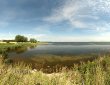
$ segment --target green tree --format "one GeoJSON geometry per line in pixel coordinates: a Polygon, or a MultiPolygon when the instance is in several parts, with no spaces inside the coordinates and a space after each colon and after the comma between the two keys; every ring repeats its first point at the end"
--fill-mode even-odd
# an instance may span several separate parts
{"type": "Polygon", "coordinates": [[[36,43],[38,41],[36,39],[32,38],[30,40],[31,43],[36,43]]]}
{"type": "Polygon", "coordinates": [[[15,40],[17,42],[27,42],[28,40],[28,38],[24,36],[20,35],[16,35],[15,40]]]}

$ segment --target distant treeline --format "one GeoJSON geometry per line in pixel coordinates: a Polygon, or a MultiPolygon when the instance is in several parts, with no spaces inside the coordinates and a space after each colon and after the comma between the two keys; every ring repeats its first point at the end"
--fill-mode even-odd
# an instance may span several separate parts
{"type": "Polygon", "coordinates": [[[17,42],[14,40],[1,40],[1,42],[17,42]]]}
{"type": "Polygon", "coordinates": [[[37,40],[33,38],[27,39],[29,38],[22,35],[16,35],[14,40],[0,40],[0,42],[7,42],[5,43],[14,42],[27,42],[36,43],[37,41],[37,40]]]}

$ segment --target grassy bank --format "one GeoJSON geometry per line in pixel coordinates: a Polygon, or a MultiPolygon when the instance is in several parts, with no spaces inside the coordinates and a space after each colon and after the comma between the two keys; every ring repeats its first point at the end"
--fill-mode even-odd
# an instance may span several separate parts
{"type": "Polygon", "coordinates": [[[59,55],[45,54],[41,54],[37,55],[29,57],[25,57],[21,56],[22,57],[18,56],[9,58],[13,60],[13,63],[22,62],[24,62],[26,64],[31,64],[31,66],[33,69],[37,69],[38,70],[42,69],[43,72],[48,73],[59,72],[62,68],[63,67],[68,67],[66,68],[70,69],[72,68],[74,64],[80,64],[80,62],[85,62],[85,64],[88,60],[91,61],[92,61],[98,57],[93,55],[86,56],[88,55],[82,56],[67,55],[61,55],[63,56],[59,55]]]}
{"type": "Polygon", "coordinates": [[[31,46],[29,47],[34,46],[37,44],[35,43],[15,43],[17,44],[11,43],[0,43],[0,54],[2,54],[2,52],[12,51],[18,49],[16,48],[24,47],[28,47],[31,46]]]}
{"type": "Polygon", "coordinates": [[[41,71],[37,71],[36,69],[32,70],[30,66],[28,64],[27,66],[23,63],[11,65],[2,64],[1,62],[0,67],[0,85],[110,85],[110,58],[109,56],[103,57],[101,57],[91,62],[88,61],[87,63],[81,63],[81,65],[79,65],[75,64],[71,70],[68,70],[66,67],[62,68],[60,72],[58,73],[46,74],[41,71]]]}
{"type": "Polygon", "coordinates": [[[2,62],[9,63],[13,62],[13,60],[11,59],[9,59],[8,54],[8,52],[20,52],[26,50],[27,50],[28,47],[33,47],[37,45],[37,43],[32,43],[27,42],[23,43],[0,43],[0,55],[2,59],[2,62]]]}

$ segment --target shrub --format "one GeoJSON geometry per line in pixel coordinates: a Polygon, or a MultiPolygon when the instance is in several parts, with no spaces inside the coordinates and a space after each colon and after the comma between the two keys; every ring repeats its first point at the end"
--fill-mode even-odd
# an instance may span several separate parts
{"type": "Polygon", "coordinates": [[[36,43],[38,41],[36,39],[32,38],[30,40],[31,43],[36,43]]]}

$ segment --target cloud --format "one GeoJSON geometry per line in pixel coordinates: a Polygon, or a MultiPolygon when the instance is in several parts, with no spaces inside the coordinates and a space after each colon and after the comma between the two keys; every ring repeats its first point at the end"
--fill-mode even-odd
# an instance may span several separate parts
{"type": "Polygon", "coordinates": [[[47,34],[51,33],[50,28],[50,26],[48,25],[39,25],[41,26],[36,26],[34,29],[33,27],[34,31],[35,31],[39,34],[47,34]]]}
{"type": "Polygon", "coordinates": [[[108,24],[109,28],[110,27],[108,22],[106,22],[103,18],[105,15],[110,13],[110,0],[65,0],[65,3],[59,7],[58,7],[52,11],[51,15],[44,18],[44,21],[46,21],[50,23],[60,23],[64,21],[68,21],[66,22],[68,23],[73,27],[71,28],[76,28],[86,30],[97,30],[95,31],[99,30],[106,29],[106,25],[108,24]],[[105,24],[107,24],[105,25],[102,26],[104,27],[99,26],[104,23],[105,24]],[[103,17],[99,15],[102,13],[104,15],[103,17]]]}
{"type": "Polygon", "coordinates": [[[59,22],[64,20],[68,20],[69,19],[75,15],[79,7],[78,6],[74,4],[69,4],[71,3],[67,4],[67,1],[64,5],[57,8],[52,11],[52,15],[48,17],[44,18],[44,20],[51,22],[59,22]],[[68,7],[68,5],[69,5],[69,6],[68,7]]]}
{"type": "Polygon", "coordinates": [[[89,6],[92,7],[93,11],[97,12],[101,11],[100,12],[104,13],[108,13],[109,15],[110,11],[109,8],[110,10],[110,0],[87,0],[89,6]]]}
{"type": "Polygon", "coordinates": [[[95,31],[105,32],[110,31],[109,27],[110,29],[110,23],[103,22],[98,24],[97,24],[93,27],[97,30],[95,31]],[[98,26],[97,27],[97,25],[98,25],[98,26]]]}

